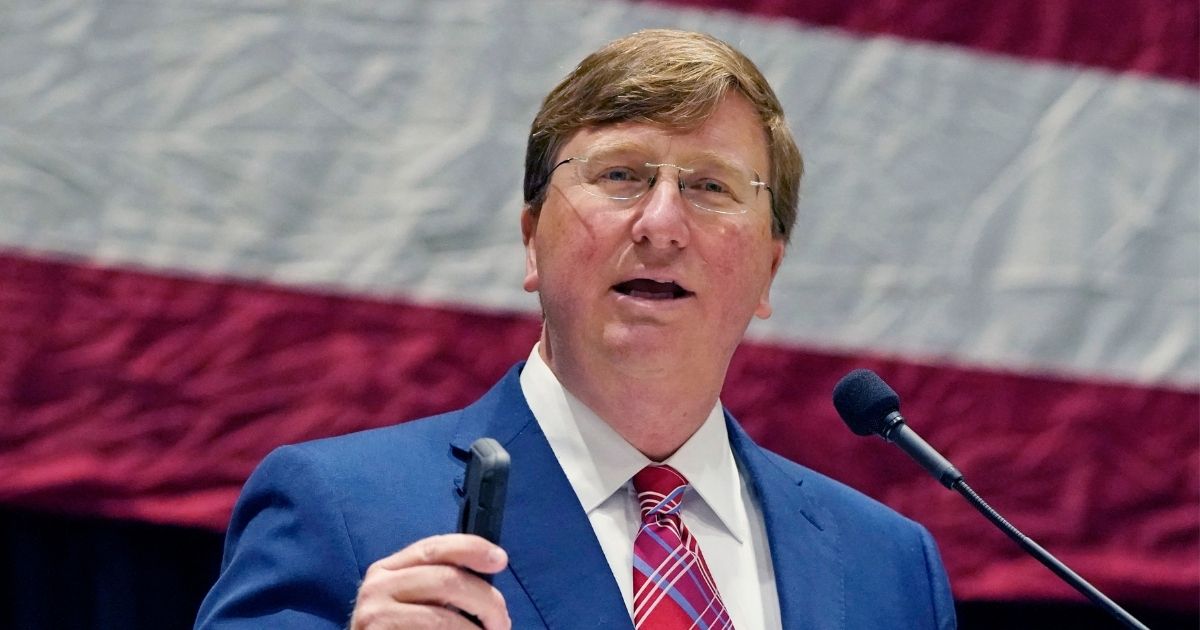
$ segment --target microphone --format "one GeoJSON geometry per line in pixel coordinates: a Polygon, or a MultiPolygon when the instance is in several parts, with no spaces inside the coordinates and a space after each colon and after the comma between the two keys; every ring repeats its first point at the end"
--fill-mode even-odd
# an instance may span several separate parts
{"type": "Polygon", "coordinates": [[[957,491],[995,525],[1033,557],[1090,600],[1129,628],[1148,630],[1147,627],[1031,539],[1015,528],[971,489],[960,472],[947,460],[907,425],[899,410],[900,402],[899,395],[875,373],[866,369],[856,369],[844,376],[834,388],[833,403],[840,416],[854,433],[864,436],[875,434],[898,446],[949,489],[957,491]]]}
{"type": "Polygon", "coordinates": [[[855,434],[864,436],[876,434],[897,445],[919,463],[945,486],[950,489],[963,480],[963,476],[950,462],[934,449],[914,431],[907,426],[899,412],[900,401],[896,392],[874,373],[865,369],[858,369],[851,372],[841,379],[834,389],[833,403],[839,414],[855,434]]]}

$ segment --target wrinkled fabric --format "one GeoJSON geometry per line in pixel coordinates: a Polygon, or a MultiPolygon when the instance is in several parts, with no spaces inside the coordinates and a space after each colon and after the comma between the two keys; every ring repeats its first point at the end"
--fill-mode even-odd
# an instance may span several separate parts
{"type": "Polygon", "coordinates": [[[587,51],[637,28],[666,25],[707,30],[739,46],[764,70],[781,97],[808,163],[798,222],[771,295],[775,316],[754,324],[731,367],[723,399],[763,445],[862,489],[928,526],[937,538],[959,599],[1067,598],[1071,591],[890,446],[848,434],[828,404],[832,384],[853,366],[874,367],[899,391],[912,424],[955,462],[975,488],[1017,525],[1118,601],[1194,610],[1200,593],[1200,197],[1200,100],[1195,83],[1196,8],[1187,2],[995,3],[966,10],[953,3],[720,3],[720,13],[688,6],[610,1],[283,3],[265,0],[118,2],[17,2],[0,16],[0,503],[220,529],[249,469],[276,445],[398,422],[467,404],[528,351],[539,329],[537,299],[520,290],[524,266],[518,223],[524,140],[540,99],[587,51]]]}

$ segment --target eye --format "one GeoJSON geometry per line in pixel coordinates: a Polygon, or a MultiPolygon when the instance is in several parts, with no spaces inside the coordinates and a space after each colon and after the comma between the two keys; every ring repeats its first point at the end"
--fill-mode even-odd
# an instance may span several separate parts
{"type": "Polygon", "coordinates": [[[616,199],[634,199],[641,195],[648,188],[647,172],[630,164],[634,164],[624,159],[614,160],[600,158],[591,160],[587,164],[589,168],[580,171],[585,190],[594,195],[616,199]]]}
{"type": "Polygon", "coordinates": [[[689,188],[698,193],[711,196],[722,195],[732,195],[731,188],[718,179],[706,178],[689,183],[689,188]]]}
{"type": "Polygon", "coordinates": [[[625,183],[630,182],[635,182],[641,180],[638,174],[632,167],[618,166],[614,166],[607,168],[600,172],[596,179],[601,182],[625,183]]]}

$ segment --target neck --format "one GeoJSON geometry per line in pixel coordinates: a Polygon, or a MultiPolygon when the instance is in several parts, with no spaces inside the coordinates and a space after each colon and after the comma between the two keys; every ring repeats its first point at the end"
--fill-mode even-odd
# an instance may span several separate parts
{"type": "Polygon", "coordinates": [[[631,357],[626,360],[614,360],[610,357],[576,357],[555,349],[543,330],[540,355],[564,387],[592,410],[628,442],[648,458],[657,462],[667,459],[695,433],[707,418],[718,399],[727,361],[719,369],[699,370],[697,362],[664,362],[661,357],[655,357],[657,365],[647,363],[644,356],[631,357]],[[687,371],[679,367],[690,366],[687,371]]]}

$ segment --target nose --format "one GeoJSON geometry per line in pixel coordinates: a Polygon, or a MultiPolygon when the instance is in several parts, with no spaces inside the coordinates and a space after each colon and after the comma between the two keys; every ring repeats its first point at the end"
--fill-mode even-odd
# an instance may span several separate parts
{"type": "Polygon", "coordinates": [[[661,165],[657,177],[652,182],[651,187],[637,207],[631,235],[634,242],[644,242],[654,249],[684,248],[689,244],[690,232],[688,202],[683,198],[679,176],[678,168],[670,165],[661,165]]]}

